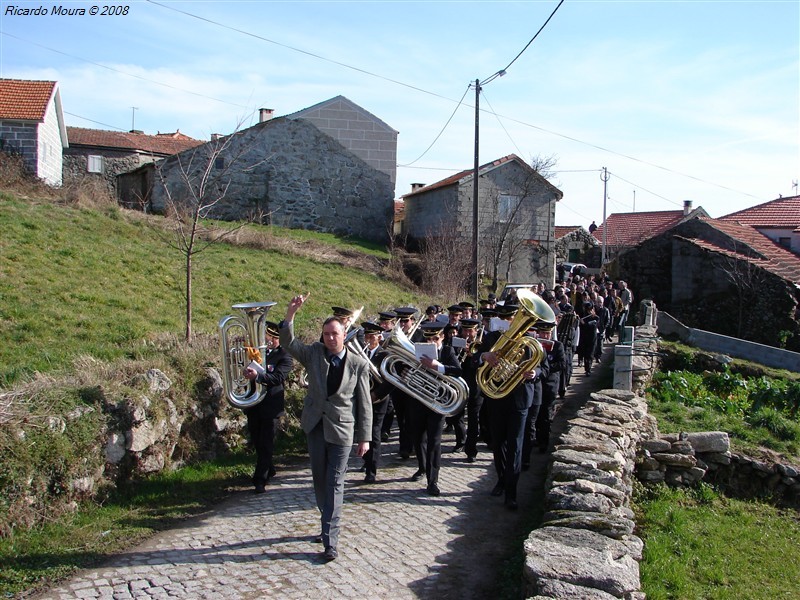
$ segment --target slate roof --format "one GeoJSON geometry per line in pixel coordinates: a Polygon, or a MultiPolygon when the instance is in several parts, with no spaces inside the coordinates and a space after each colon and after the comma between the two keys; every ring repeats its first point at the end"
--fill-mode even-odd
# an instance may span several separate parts
{"type": "Polygon", "coordinates": [[[44,121],[47,107],[54,93],[57,83],[52,81],[18,80],[10,79],[0,79],[0,119],[7,119],[37,121],[44,121]]]}
{"type": "Polygon", "coordinates": [[[68,138],[71,146],[86,146],[102,148],[135,151],[154,154],[162,156],[168,156],[201,145],[204,141],[194,139],[179,132],[165,134],[149,135],[141,133],[101,130],[73,127],[67,127],[68,138]]]}
{"type": "MultiPolygon", "coordinates": [[[[460,172],[434,183],[422,187],[402,196],[403,200],[411,196],[427,192],[459,183],[462,179],[471,178],[474,174],[474,167],[460,172]]],[[[503,164],[513,161],[517,161],[529,169],[533,170],[527,163],[514,154],[510,154],[480,166],[479,167],[479,173],[483,173],[498,167],[503,164]]],[[[542,181],[551,186],[558,194],[559,199],[563,196],[562,192],[548,181],[542,177],[542,181]]]]}
{"type": "Polygon", "coordinates": [[[737,252],[698,238],[688,238],[681,236],[675,236],[687,240],[704,249],[749,262],[800,286],[800,257],[769,239],[753,227],[729,220],[712,219],[701,217],[704,222],[731,238],[741,243],[758,256],[749,256],[744,252],[737,252]]]}
{"type": "Polygon", "coordinates": [[[774,200],[720,217],[718,220],[733,221],[759,228],[765,228],[796,229],[800,228],[800,196],[791,196],[774,200]]]}
{"type": "MultiPolygon", "coordinates": [[[[608,216],[605,222],[599,226],[592,234],[602,245],[603,239],[603,231],[608,229],[606,244],[610,247],[630,247],[635,246],[648,239],[671,229],[687,217],[682,210],[668,211],[635,212],[629,213],[614,213],[608,216]]],[[[698,207],[698,211],[706,212],[698,207]]]]}

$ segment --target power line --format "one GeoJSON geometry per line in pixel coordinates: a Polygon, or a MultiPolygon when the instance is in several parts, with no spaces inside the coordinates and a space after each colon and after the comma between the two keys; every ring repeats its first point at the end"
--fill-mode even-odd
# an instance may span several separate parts
{"type": "Polygon", "coordinates": [[[116,129],[120,131],[127,131],[123,128],[122,128],[97,121],[67,111],[63,111],[63,113],[84,120],[113,129],[116,129]]]}
{"type": "Polygon", "coordinates": [[[526,45],[510,63],[503,69],[499,72],[506,73],[513,64],[528,48],[543,30],[547,25],[561,6],[565,0],[560,0],[559,4],[556,7],[544,23],[536,33],[526,45]]]}

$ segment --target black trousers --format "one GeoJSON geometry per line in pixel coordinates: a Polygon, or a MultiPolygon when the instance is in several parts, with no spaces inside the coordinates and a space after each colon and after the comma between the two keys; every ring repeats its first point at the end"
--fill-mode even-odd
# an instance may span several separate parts
{"type": "Polygon", "coordinates": [[[467,403],[467,431],[465,447],[465,452],[469,457],[473,457],[477,456],[477,443],[481,436],[482,430],[481,415],[484,398],[480,392],[469,397],[467,403]]]}
{"type": "Polygon", "coordinates": [[[376,475],[380,463],[382,439],[381,440],[383,419],[387,411],[390,401],[388,397],[380,402],[372,403],[373,417],[373,422],[371,439],[369,449],[364,455],[365,470],[367,475],[376,475]]]}
{"type": "Polygon", "coordinates": [[[410,406],[413,442],[417,455],[419,469],[425,472],[428,485],[437,484],[440,469],[441,455],[441,441],[445,417],[428,408],[419,401],[413,400],[410,406]]]}
{"type": "Polygon", "coordinates": [[[518,482],[521,470],[523,441],[527,417],[529,412],[528,408],[523,409],[517,408],[512,397],[497,399],[492,399],[488,406],[492,435],[492,445],[495,469],[498,477],[498,483],[503,485],[506,501],[516,500],[518,482]]]}
{"type": "Polygon", "coordinates": [[[264,485],[274,472],[273,455],[275,435],[279,419],[262,417],[258,413],[257,406],[247,412],[247,421],[252,443],[256,453],[256,463],[252,479],[254,485],[264,485]]]}

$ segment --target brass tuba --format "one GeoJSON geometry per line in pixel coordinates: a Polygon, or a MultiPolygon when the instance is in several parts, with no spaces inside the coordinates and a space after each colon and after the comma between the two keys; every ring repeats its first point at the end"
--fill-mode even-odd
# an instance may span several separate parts
{"type": "Polygon", "coordinates": [[[493,366],[486,363],[479,367],[476,374],[476,381],[484,395],[489,398],[496,399],[506,396],[523,380],[525,372],[533,370],[545,357],[545,353],[539,341],[526,335],[531,326],[540,320],[553,322],[555,318],[552,308],[538,295],[528,290],[520,289],[517,293],[520,308],[511,322],[508,330],[503,332],[490,350],[498,359],[497,365],[493,366]],[[532,356],[524,361],[526,347],[531,350],[532,356]]]}
{"type": "Polygon", "coordinates": [[[275,302],[235,303],[232,307],[238,314],[228,315],[222,318],[219,322],[223,368],[223,383],[227,401],[234,407],[245,409],[256,405],[264,399],[267,391],[265,387],[247,379],[244,375],[244,371],[250,363],[247,354],[247,348],[255,348],[261,352],[261,367],[265,366],[266,352],[266,315],[275,302]]]}
{"type": "Polygon", "coordinates": [[[387,354],[380,364],[380,371],[382,378],[435,412],[447,416],[457,413],[461,409],[469,394],[467,383],[461,378],[448,376],[424,367],[416,357],[414,346],[400,328],[394,328],[390,336],[383,343],[383,347],[387,354]]]}

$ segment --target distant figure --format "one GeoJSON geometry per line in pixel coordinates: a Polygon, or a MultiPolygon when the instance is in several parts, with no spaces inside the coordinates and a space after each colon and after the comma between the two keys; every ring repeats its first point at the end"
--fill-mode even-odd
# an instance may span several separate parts
{"type": "Polygon", "coordinates": [[[593,220],[588,229],[589,232],[592,233],[597,229],[597,225],[596,224],[593,220]]]}

